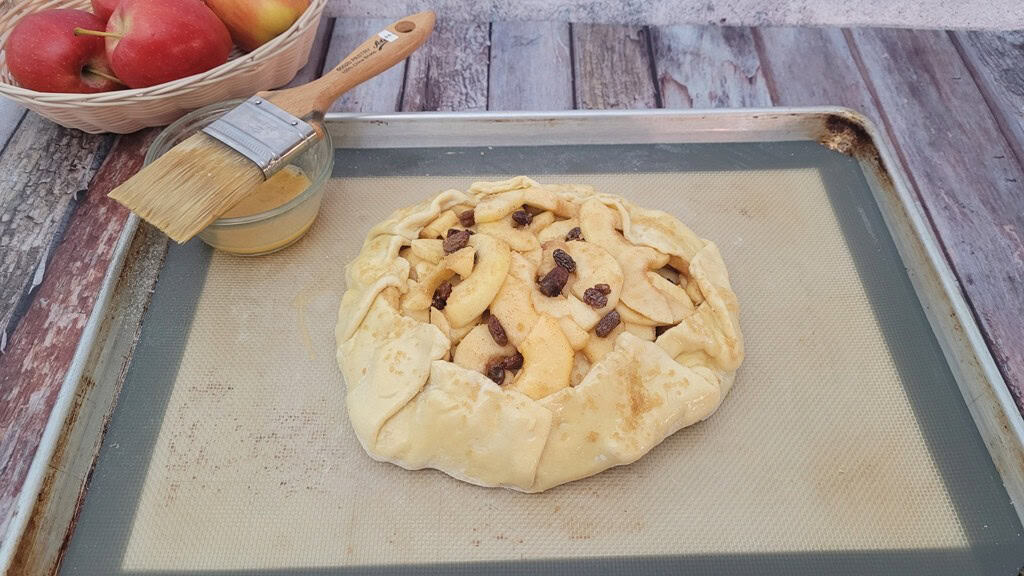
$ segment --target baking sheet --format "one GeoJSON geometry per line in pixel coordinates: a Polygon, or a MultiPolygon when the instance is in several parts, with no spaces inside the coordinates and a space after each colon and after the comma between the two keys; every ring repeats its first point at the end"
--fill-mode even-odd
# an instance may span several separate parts
{"type": "Polygon", "coordinates": [[[943,573],[1011,573],[1024,563],[1024,541],[1018,521],[922,311],[857,162],[808,142],[790,143],[340,150],[322,215],[307,238],[282,253],[253,261],[210,252],[197,243],[171,249],[147,318],[138,350],[109,429],[62,570],[69,574],[249,572],[330,573],[344,566],[431,566],[444,573],[455,563],[486,562],[468,570],[504,570],[507,561],[531,559],[535,568],[556,570],[575,558],[616,557],[592,562],[589,568],[641,570],[672,568],[829,573],[887,571],[943,573]],[[345,417],[343,385],[334,360],[333,332],[345,263],[355,255],[369,227],[400,207],[477,179],[527,173],[547,182],[589,183],[647,206],[668,210],[720,246],[741,304],[748,353],[732,393],[712,419],[674,435],[636,464],[536,495],[476,488],[431,471],[409,472],[370,460],[359,447],[345,417]]]}

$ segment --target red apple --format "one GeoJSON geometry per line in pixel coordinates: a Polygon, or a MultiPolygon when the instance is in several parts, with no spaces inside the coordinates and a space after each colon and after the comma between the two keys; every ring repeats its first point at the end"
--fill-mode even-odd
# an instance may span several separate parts
{"type": "Polygon", "coordinates": [[[91,0],[91,4],[93,9],[93,13],[106,22],[120,3],[121,0],[91,0]]]}
{"type": "Polygon", "coordinates": [[[8,68],[13,78],[24,88],[44,92],[91,93],[113,90],[121,87],[108,66],[102,38],[75,36],[74,29],[104,30],[104,22],[96,16],[85,11],[70,9],[54,9],[34,13],[24,16],[13,29],[4,46],[8,68]]]}
{"type": "Polygon", "coordinates": [[[252,51],[287,30],[302,14],[310,4],[310,0],[205,0],[207,4],[227,26],[235,43],[245,51],[252,51]]]}
{"type": "Polygon", "coordinates": [[[137,88],[152,86],[207,71],[227,61],[232,48],[232,42],[227,28],[201,0],[122,0],[109,19],[105,32],[107,56],[112,69],[127,86],[137,88]]]}

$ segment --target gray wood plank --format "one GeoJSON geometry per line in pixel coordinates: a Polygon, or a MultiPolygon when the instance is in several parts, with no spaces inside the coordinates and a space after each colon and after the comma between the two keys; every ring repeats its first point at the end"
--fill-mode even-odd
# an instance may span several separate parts
{"type": "Polygon", "coordinates": [[[560,110],[573,108],[572,66],[570,44],[570,28],[567,23],[545,22],[494,22],[491,29],[491,47],[489,97],[488,107],[492,110],[560,110]]]}
{"type": "Polygon", "coordinates": [[[833,28],[768,27],[755,29],[753,33],[769,91],[775,105],[785,106],[835,105],[848,107],[859,111],[881,127],[875,104],[850,49],[846,38],[841,30],[833,28]]]}
{"type": "Polygon", "coordinates": [[[25,115],[26,111],[24,108],[13,101],[0,97],[0,151],[1,153],[9,139],[16,129],[19,123],[25,115]]]}
{"type": "Polygon", "coordinates": [[[1024,412],[1024,297],[1024,197],[1022,190],[1024,173],[977,86],[946,32],[865,29],[852,31],[854,52],[878,100],[886,125],[949,259],[1016,402],[1024,412]]]}
{"type": "Polygon", "coordinates": [[[652,74],[649,39],[646,29],[634,26],[582,25],[575,24],[571,27],[575,81],[575,93],[576,107],[582,109],[624,108],[629,109],[659,107],[659,100],[652,74]]]}
{"type": "Polygon", "coordinates": [[[750,28],[698,26],[651,27],[651,42],[657,79],[663,105],[667,108],[708,108],[770,106],[771,102],[750,28]]]}
{"type": "MultiPolygon", "coordinates": [[[[393,112],[399,109],[406,62],[402,62],[381,74],[356,87],[340,97],[329,110],[336,112],[393,112]]],[[[327,53],[324,62],[323,70],[329,70],[336,66],[350,53],[363,42],[393,22],[389,19],[337,18],[334,24],[327,53]]]]}
{"type": "Polygon", "coordinates": [[[436,23],[434,31],[427,43],[409,57],[401,107],[402,111],[462,111],[483,110],[487,108],[489,48],[489,24],[441,20],[436,23]]]}
{"type": "Polygon", "coordinates": [[[27,115],[9,141],[0,160],[0,343],[4,342],[31,301],[31,292],[42,280],[50,253],[59,242],[75,206],[77,193],[86,188],[113,141],[110,135],[92,135],[61,127],[31,112],[27,115]]]}
{"type": "Polygon", "coordinates": [[[296,86],[308,83],[321,75],[334,29],[335,20],[324,15],[319,23],[307,63],[299,70],[294,78],[288,83],[288,87],[296,86]]]}
{"type": "Polygon", "coordinates": [[[1024,30],[1007,32],[981,32],[977,31],[949,32],[994,112],[1016,153],[1019,161],[1024,162],[1024,30]]]}

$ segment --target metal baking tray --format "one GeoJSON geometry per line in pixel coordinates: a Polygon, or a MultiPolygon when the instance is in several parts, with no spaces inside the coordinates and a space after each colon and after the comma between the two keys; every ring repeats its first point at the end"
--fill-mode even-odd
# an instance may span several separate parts
{"type": "Polygon", "coordinates": [[[336,166],[320,218],[303,240],[281,253],[253,260],[215,253],[197,242],[169,248],[138,336],[132,327],[155,235],[133,224],[125,235],[26,486],[15,532],[0,557],[18,570],[83,574],[134,574],[537,573],[830,573],[1015,574],[1024,564],[1024,426],[937,245],[890,151],[870,124],[849,109],[800,109],[489,114],[331,115],[326,120],[336,146],[336,166]],[[349,429],[333,331],[346,263],[356,254],[369,228],[394,210],[451,187],[524,173],[544,182],[581,182],[672,213],[721,247],[740,303],[748,354],[729,397],[711,419],[673,435],[638,462],[534,496],[471,486],[434,471],[411,472],[367,458],[349,429]]]}

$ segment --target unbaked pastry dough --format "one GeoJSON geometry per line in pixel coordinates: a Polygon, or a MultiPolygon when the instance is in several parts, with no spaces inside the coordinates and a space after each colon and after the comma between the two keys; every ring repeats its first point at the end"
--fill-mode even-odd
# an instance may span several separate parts
{"type": "Polygon", "coordinates": [[[400,210],[371,230],[359,256],[347,267],[347,290],[342,300],[337,328],[338,360],[346,383],[348,413],[357,437],[371,457],[410,469],[435,468],[469,483],[537,492],[637,460],[672,433],[711,416],[728,392],[744,353],[736,300],[719,250],[667,213],[639,208],[622,198],[577,185],[542,185],[522,175],[506,181],[475,183],[468,192],[450,189],[423,203],[400,210]],[[547,296],[537,282],[557,266],[572,270],[559,294],[547,296]],[[473,211],[472,236],[444,245],[450,230],[464,230],[473,211]],[[500,323],[504,337],[491,335],[490,315],[500,323]],[[605,301],[586,291],[600,284],[605,301]],[[608,332],[611,311],[621,320],[608,332]]]}

